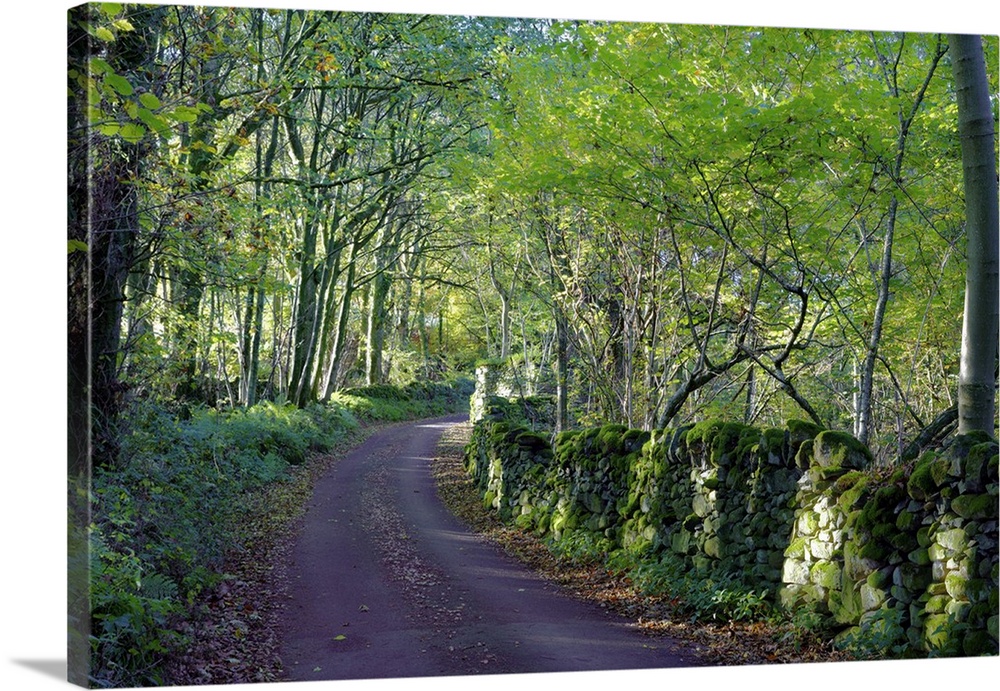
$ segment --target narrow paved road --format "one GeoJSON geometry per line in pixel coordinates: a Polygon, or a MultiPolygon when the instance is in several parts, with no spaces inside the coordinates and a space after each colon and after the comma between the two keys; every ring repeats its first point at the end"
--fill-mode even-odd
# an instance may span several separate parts
{"type": "Polygon", "coordinates": [[[374,435],[336,464],[318,482],[289,566],[289,600],[283,609],[281,657],[289,680],[368,679],[478,674],[644,669],[697,665],[695,659],[674,649],[669,641],[645,636],[625,620],[566,595],[466,529],[438,501],[430,465],[442,430],[462,416],[395,426],[374,435]]]}

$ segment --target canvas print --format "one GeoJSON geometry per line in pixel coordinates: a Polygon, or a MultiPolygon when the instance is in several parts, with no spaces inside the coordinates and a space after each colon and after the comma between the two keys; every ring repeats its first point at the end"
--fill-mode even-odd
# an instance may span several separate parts
{"type": "Polygon", "coordinates": [[[95,688],[494,675],[980,657],[998,654],[997,244],[997,35],[216,6],[89,3],[68,12],[68,649],[70,682],[95,688]]]}

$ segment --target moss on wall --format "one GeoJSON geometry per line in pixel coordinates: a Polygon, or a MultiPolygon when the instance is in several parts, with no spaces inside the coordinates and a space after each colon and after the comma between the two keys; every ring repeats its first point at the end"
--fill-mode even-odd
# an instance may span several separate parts
{"type": "Polygon", "coordinates": [[[871,453],[852,436],[793,419],[785,428],[760,429],[718,420],[649,433],[614,425],[566,432],[554,437],[527,429],[516,405],[488,407],[467,448],[467,465],[486,501],[505,519],[558,541],[583,530],[608,545],[654,559],[668,551],[705,575],[722,574],[765,592],[772,603],[790,610],[807,609],[825,618],[828,626],[842,630],[838,639],[851,646],[887,626],[879,639],[911,654],[997,654],[997,444],[981,438],[959,438],[945,451],[928,453],[909,466],[892,470],[873,469],[871,453]]]}

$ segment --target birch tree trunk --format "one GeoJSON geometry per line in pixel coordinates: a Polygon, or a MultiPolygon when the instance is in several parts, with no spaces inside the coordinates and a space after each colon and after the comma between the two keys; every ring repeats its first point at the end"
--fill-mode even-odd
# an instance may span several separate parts
{"type": "Polygon", "coordinates": [[[961,145],[966,206],[966,230],[968,239],[965,301],[961,348],[958,399],[959,435],[982,430],[994,435],[995,425],[995,401],[998,342],[998,194],[993,122],[982,42],[978,35],[950,35],[949,40],[958,108],[958,129],[961,145]]]}

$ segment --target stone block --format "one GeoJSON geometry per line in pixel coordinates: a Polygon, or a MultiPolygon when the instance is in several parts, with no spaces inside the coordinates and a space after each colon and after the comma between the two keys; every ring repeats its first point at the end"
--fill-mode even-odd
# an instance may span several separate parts
{"type": "Polygon", "coordinates": [[[809,510],[803,510],[799,515],[797,519],[796,525],[798,533],[802,535],[813,536],[817,534],[819,529],[819,518],[816,512],[809,510]]]}
{"type": "Polygon", "coordinates": [[[842,575],[841,567],[835,563],[827,561],[821,561],[814,564],[810,570],[810,581],[813,583],[826,589],[838,589],[841,587],[842,575]]]}
{"type": "Polygon", "coordinates": [[[863,469],[869,466],[872,461],[871,451],[848,433],[828,430],[819,434],[814,441],[813,448],[813,462],[818,466],[825,468],[863,469]]]}
{"type": "Polygon", "coordinates": [[[950,571],[945,578],[945,585],[948,595],[955,600],[963,600],[967,599],[966,592],[966,586],[968,579],[964,577],[957,571],[950,571]]]}
{"type": "Polygon", "coordinates": [[[811,548],[810,541],[803,537],[797,537],[783,550],[783,555],[788,558],[802,560],[806,557],[807,553],[811,553],[811,548]]]}
{"type": "Polygon", "coordinates": [[[901,586],[893,585],[890,589],[890,596],[902,604],[908,605],[912,603],[913,599],[913,592],[901,586]]]}
{"type": "Polygon", "coordinates": [[[786,559],[783,566],[782,575],[782,581],[787,584],[804,585],[809,583],[809,566],[803,562],[795,559],[786,559]]]}
{"type": "Polygon", "coordinates": [[[952,623],[950,622],[949,615],[942,613],[937,613],[933,614],[928,614],[924,619],[924,640],[929,649],[942,648],[946,646],[951,636],[952,623]]]}
{"type": "Polygon", "coordinates": [[[969,602],[953,600],[946,605],[945,612],[947,614],[957,623],[965,623],[972,606],[969,602]]]}
{"type": "Polygon", "coordinates": [[[910,592],[917,594],[924,592],[931,581],[931,573],[929,568],[919,566],[908,562],[900,565],[893,571],[893,583],[905,589],[910,592]]]}
{"type": "Polygon", "coordinates": [[[724,554],[724,549],[719,538],[717,537],[712,537],[704,541],[703,550],[705,554],[716,559],[721,559],[724,554]]]}
{"type": "Polygon", "coordinates": [[[703,518],[708,515],[712,508],[705,496],[700,493],[696,493],[692,499],[692,509],[695,515],[701,518],[703,518]]]}
{"type": "Polygon", "coordinates": [[[814,558],[818,560],[828,560],[832,559],[836,551],[835,547],[831,542],[819,540],[815,540],[810,543],[810,550],[814,558]]]}
{"type": "Polygon", "coordinates": [[[924,607],[924,612],[927,614],[939,614],[945,612],[947,606],[951,600],[950,596],[946,595],[933,595],[929,598],[924,607]]]}
{"type": "Polygon", "coordinates": [[[692,536],[690,532],[684,529],[680,529],[671,536],[671,550],[678,554],[685,555],[688,553],[692,536]]]}
{"type": "Polygon", "coordinates": [[[986,494],[961,494],[953,499],[951,503],[952,510],[957,514],[968,520],[984,520],[997,515],[997,505],[996,498],[986,494]]]}
{"type": "Polygon", "coordinates": [[[878,609],[886,600],[887,596],[887,592],[880,588],[873,587],[867,583],[863,583],[860,590],[861,600],[861,606],[864,611],[872,611],[878,609]]]}

